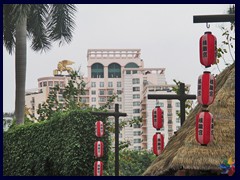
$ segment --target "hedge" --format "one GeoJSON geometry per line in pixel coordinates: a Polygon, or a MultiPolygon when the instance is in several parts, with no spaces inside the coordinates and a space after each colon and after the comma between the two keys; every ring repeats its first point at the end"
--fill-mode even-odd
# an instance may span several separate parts
{"type": "MultiPolygon", "coordinates": [[[[6,176],[93,176],[93,167],[95,159],[94,154],[94,142],[98,140],[95,134],[95,122],[99,119],[91,114],[90,110],[78,110],[65,113],[58,113],[50,120],[39,123],[29,124],[31,125],[22,125],[13,130],[4,133],[3,138],[3,175],[6,176]]],[[[108,159],[108,153],[110,145],[110,139],[109,134],[106,130],[105,133],[101,140],[104,144],[104,157],[101,159],[105,165],[108,159]]],[[[106,123],[106,119],[101,119],[105,125],[106,123]]]]}

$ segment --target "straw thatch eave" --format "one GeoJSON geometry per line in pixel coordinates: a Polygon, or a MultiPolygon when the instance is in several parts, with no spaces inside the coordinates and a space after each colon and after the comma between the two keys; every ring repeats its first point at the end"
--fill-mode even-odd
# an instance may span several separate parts
{"type": "Polygon", "coordinates": [[[195,117],[197,113],[201,111],[201,106],[197,105],[187,118],[183,125],[173,137],[169,141],[162,154],[158,156],[148,169],[145,171],[143,175],[149,175],[153,176],[166,175],[172,174],[178,170],[184,169],[197,170],[219,170],[219,164],[222,163],[223,159],[227,159],[231,156],[235,159],[235,63],[225,69],[222,73],[218,75],[217,80],[216,94],[215,99],[213,104],[209,106],[209,110],[214,116],[214,141],[206,146],[202,146],[197,143],[195,139],[195,117]]]}

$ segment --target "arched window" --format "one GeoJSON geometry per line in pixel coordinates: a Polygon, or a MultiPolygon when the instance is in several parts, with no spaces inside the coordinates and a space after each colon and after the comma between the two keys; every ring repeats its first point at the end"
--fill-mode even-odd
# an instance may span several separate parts
{"type": "MultiPolygon", "coordinates": [[[[130,62],[132,63],[128,63],[126,66],[125,64],[125,68],[139,68],[139,67],[136,63],[130,62]]],[[[129,70],[126,71],[127,74],[131,74],[131,71],[129,70]]],[[[135,69],[132,73],[132,74],[136,74],[137,72],[135,69]]]]}
{"type": "Polygon", "coordinates": [[[104,78],[104,69],[103,65],[99,63],[96,63],[92,65],[91,68],[91,78],[104,78]]]}
{"type": "Polygon", "coordinates": [[[113,63],[109,65],[108,68],[108,78],[121,78],[121,66],[120,65],[116,63],[113,63]]]}
{"type": "Polygon", "coordinates": [[[136,63],[130,62],[132,63],[128,63],[125,67],[126,68],[139,68],[139,67],[136,63]]]}

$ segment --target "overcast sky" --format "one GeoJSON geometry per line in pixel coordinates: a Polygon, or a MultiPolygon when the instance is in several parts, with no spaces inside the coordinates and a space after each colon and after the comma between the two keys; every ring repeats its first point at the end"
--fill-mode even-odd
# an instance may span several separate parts
{"type": "MultiPolygon", "coordinates": [[[[77,5],[78,9],[76,16],[76,26],[72,42],[60,47],[56,43],[51,50],[46,53],[38,53],[31,50],[28,42],[27,59],[27,66],[26,89],[37,88],[37,79],[41,77],[52,76],[58,62],[64,59],[71,60],[75,62],[74,68],[76,69],[80,66],[83,74],[87,75],[87,50],[94,48],[137,48],[141,49],[141,57],[144,62],[144,66],[148,68],[166,68],[165,72],[168,84],[173,84],[173,79],[179,80],[191,86],[190,94],[196,94],[197,86],[197,78],[206,69],[200,64],[199,55],[199,38],[203,35],[205,31],[211,31],[217,38],[219,47],[223,39],[221,36],[222,32],[219,26],[230,26],[230,23],[211,23],[209,29],[206,28],[206,24],[201,23],[193,24],[193,15],[225,14],[230,4],[212,4],[190,5],[186,4],[168,5],[164,4],[142,5],[101,5],[97,5],[77,5]]],[[[4,49],[3,52],[3,112],[13,112],[15,100],[15,76],[14,55],[10,56],[4,49]]],[[[219,72],[215,64],[210,70],[214,74],[218,74],[219,72]]],[[[219,64],[220,70],[225,67],[223,62],[219,64]]],[[[230,58],[227,62],[231,63],[230,58]]]]}

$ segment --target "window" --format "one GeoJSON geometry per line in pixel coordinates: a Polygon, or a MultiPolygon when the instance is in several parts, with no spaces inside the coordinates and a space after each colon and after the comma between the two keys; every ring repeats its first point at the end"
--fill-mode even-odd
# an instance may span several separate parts
{"type": "Polygon", "coordinates": [[[42,82],[40,82],[39,86],[42,87],[42,82]]]}
{"type": "Polygon", "coordinates": [[[167,104],[167,108],[172,108],[172,104],[167,104]]]}
{"type": "Polygon", "coordinates": [[[99,100],[99,102],[105,102],[106,100],[106,98],[102,97],[100,97],[99,100]]]}
{"type": "Polygon", "coordinates": [[[91,87],[96,87],[96,82],[91,82],[91,87]]]}
{"type": "Polygon", "coordinates": [[[176,123],[180,123],[180,118],[176,118],[176,123]]]}
{"type": "Polygon", "coordinates": [[[92,102],[96,102],[96,98],[94,97],[92,97],[92,102]]]}
{"type": "Polygon", "coordinates": [[[134,150],[141,150],[141,146],[134,146],[134,150]]]}
{"type": "Polygon", "coordinates": [[[99,95],[104,95],[104,90],[99,90],[99,95]]]}
{"type": "Polygon", "coordinates": [[[54,81],[54,86],[60,85],[59,84],[59,82],[58,81],[54,81]]]}
{"type": "Polygon", "coordinates": [[[108,68],[108,78],[121,78],[121,66],[120,65],[116,63],[113,63],[109,65],[108,68]]]}
{"type": "Polygon", "coordinates": [[[60,87],[64,87],[64,82],[62,80],[60,83],[60,87]]]}
{"type": "Polygon", "coordinates": [[[133,102],[133,106],[140,106],[140,102],[138,100],[137,102],[133,102]]]}
{"type": "Polygon", "coordinates": [[[121,82],[117,82],[117,87],[121,87],[121,82]]]}
{"type": "Polygon", "coordinates": [[[108,90],[108,95],[113,95],[113,90],[108,90]]]}
{"type": "Polygon", "coordinates": [[[140,84],[140,82],[139,78],[133,78],[132,80],[132,84],[140,84]]]}
{"type": "Polygon", "coordinates": [[[94,90],[92,90],[91,93],[92,95],[96,95],[96,91],[94,90]]]}
{"type": "Polygon", "coordinates": [[[164,107],[164,103],[162,102],[158,102],[158,104],[160,107],[164,107]]]}
{"type": "Polygon", "coordinates": [[[133,97],[133,99],[139,99],[140,98],[140,94],[134,94],[133,97]]]}
{"type": "Polygon", "coordinates": [[[176,107],[180,107],[180,102],[176,102],[175,105],[176,107]]]}
{"type": "Polygon", "coordinates": [[[140,128],[142,126],[139,124],[134,124],[133,127],[136,128],[140,128]]]}
{"type": "Polygon", "coordinates": [[[59,95],[58,98],[59,102],[63,102],[64,100],[63,96],[61,95],[59,95]]]}
{"type": "Polygon", "coordinates": [[[121,97],[117,97],[117,101],[120,102],[122,101],[122,98],[121,97]]]}
{"type": "Polygon", "coordinates": [[[132,63],[128,63],[125,67],[126,68],[139,68],[139,67],[136,63],[130,62],[132,63]]]}
{"type": "Polygon", "coordinates": [[[43,83],[43,87],[46,87],[47,85],[47,81],[44,81],[43,83]]]}
{"type": "Polygon", "coordinates": [[[133,109],[133,113],[140,113],[140,109],[133,109]]]}
{"type": "Polygon", "coordinates": [[[63,89],[60,89],[59,92],[59,94],[63,94],[63,89]]]}
{"type": "Polygon", "coordinates": [[[123,93],[122,92],[121,90],[117,90],[117,93],[118,95],[123,93]]]}
{"type": "Polygon", "coordinates": [[[173,129],[172,130],[172,125],[168,125],[168,130],[172,131],[173,129]]]}
{"type": "Polygon", "coordinates": [[[136,91],[140,91],[140,87],[133,87],[133,91],[135,92],[136,91]]]}
{"type": "Polygon", "coordinates": [[[100,82],[99,86],[100,84],[100,87],[104,87],[104,82],[100,82]]]}
{"type": "Polygon", "coordinates": [[[108,82],[108,87],[113,87],[113,82],[108,82]]]}
{"type": "Polygon", "coordinates": [[[134,131],[133,134],[133,136],[140,136],[141,135],[141,131],[134,131]]]}
{"type": "Polygon", "coordinates": [[[48,86],[52,87],[53,85],[53,81],[48,81],[48,86]]]}
{"type": "Polygon", "coordinates": [[[104,78],[104,69],[103,65],[99,63],[96,63],[92,65],[91,68],[91,78],[104,78]]]}
{"type": "Polygon", "coordinates": [[[134,143],[141,143],[141,139],[134,139],[134,143]]]}
{"type": "Polygon", "coordinates": [[[86,98],[82,98],[81,101],[82,103],[86,103],[87,101],[87,99],[86,98]]]}
{"type": "MultiPolygon", "coordinates": [[[[132,63],[128,63],[125,67],[126,68],[139,68],[139,67],[136,63],[130,62],[132,63]]],[[[128,70],[127,69],[126,74],[131,74],[131,72],[132,71],[128,70]]],[[[137,72],[137,70],[133,70],[132,73],[132,74],[136,74],[137,72]]]]}
{"type": "Polygon", "coordinates": [[[126,74],[131,74],[131,71],[130,70],[126,70],[126,74]]]}

